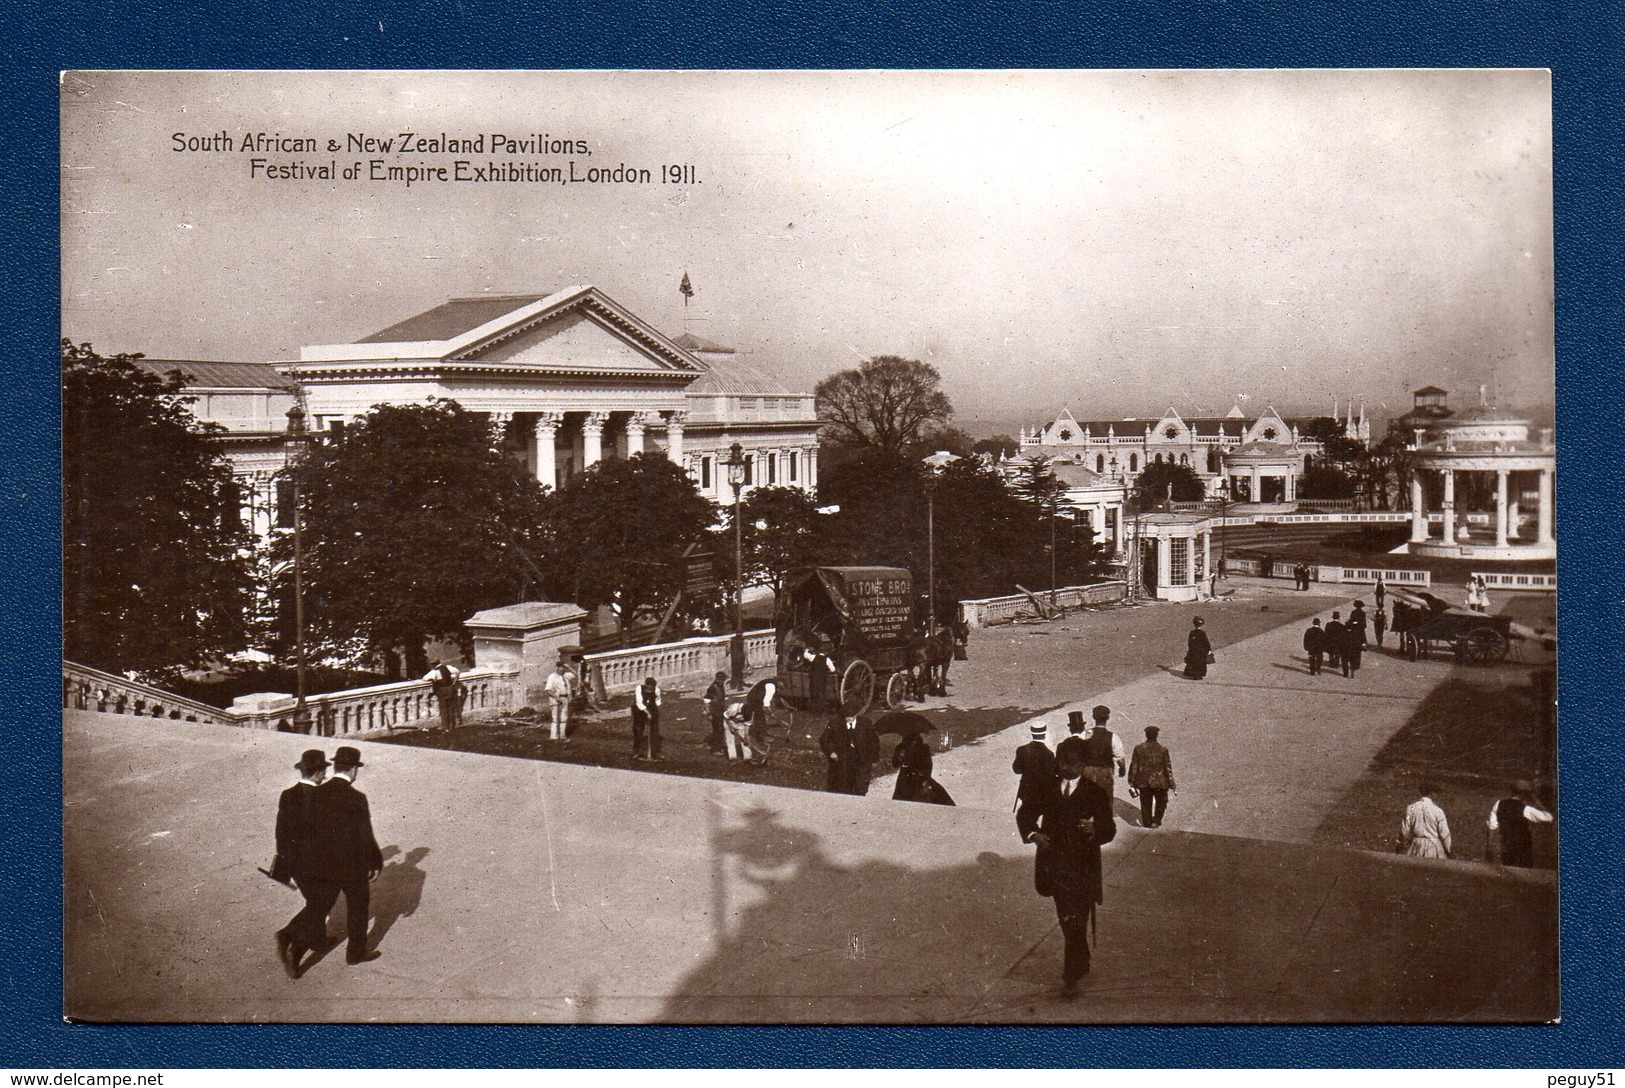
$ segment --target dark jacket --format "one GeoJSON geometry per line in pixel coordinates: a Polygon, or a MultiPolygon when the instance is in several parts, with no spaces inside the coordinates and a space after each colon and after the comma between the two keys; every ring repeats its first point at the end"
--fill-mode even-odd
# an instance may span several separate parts
{"type": "Polygon", "coordinates": [[[319,878],[340,883],[366,879],[383,868],[382,856],[372,829],[369,804],[365,795],[344,778],[335,776],[317,787],[316,813],[323,831],[314,841],[311,856],[312,873],[319,878]]]}
{"type": "Polygon", "coordinates": [[[1028,804],[1033,798],[1042,793],[1045,787],[1057,778],[1057,761],[1053,752],[1042,740],[1034,740],[1018,747],[1012,765],[1013,772],[1021,776],[1018,784],[1017,799],[1018,807],[1028,804]]]}
{"type": "Polygon", "coordinates": [[[1171,763],[1171,755],[1166,747],[1155,741],[1148,740],[1136,746],[1132,752],[1128,774],[1129,785],[1136,788],[1167,789],[1176,789],[1171,763]]]}
{"type": "Polygon", "coordinates": [[[856,728],[848,729],[844,715],[833,716],[820,737],[819,744],[828,764],[827,788],[832,792],[861,793],[866,790],[872,773],[872,766],[879,756],[878,738],[869,719],[861,717],[857,719],[856,728]]]}
{"type": "Polygon", "coordinates": [[[1199,628],[1193,628],[1188,635],[1185,661],[1188,666],[1200,664],[1205,666],[1209,655],[1212,651],[1211,644],[1205,631],[1199,628]]]}
{"type": "Polygon", "coordinates": [[[1320,627],[1312,625],[1303,632],[1302,643],[1303,649],[1310,654],[1321,652],[1325,649],[1326,637],[1325,631],[1320,627]]]}
{"type": "Polygon", "coordinates": [[[313,845],[324,834],[319,819],[319,786],[301,782],[284,790],[280,795],[275,829],[276,853],[272,868],[272,875],[278,879],[291,878],[298,881],[312,874],[313,845]]]}
{"type": "Polygon", "coordinates": [[[1016,817],[1023,841],[1030,841],[1034,831],[1041,831],[1051,840],[1048,848],[1039,848],[1035,861],[1035,888],[1040,895],[1053,896],[1059,891],[1083,896],[1097,904],[1103,901],[1100,847],[1116,838],[1111,795],[1082,776],[1070,796],[1063,796],[1060,778],[1050,784],[1030,805],[1024,805],[1016,817]]]}

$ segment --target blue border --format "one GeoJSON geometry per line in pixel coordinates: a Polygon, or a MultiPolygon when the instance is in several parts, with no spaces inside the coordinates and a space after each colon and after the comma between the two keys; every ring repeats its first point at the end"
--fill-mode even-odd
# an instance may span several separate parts
{"type": "Polygon", "coordinates": [[[0,540],[4,562],[5,654],[15,715],[4,723],[10,771],[7,802],[19,813],[0,837],[0,877],[11,922],[0,934],[0,983],[7,1013],[0,1067],[231,1067],[248,1060],[266,1066],[1041,1066],[1421,1066],[1594,1068],[1621,1064],[1619,863],[1621,749],[1612,681],[1617,650],[1602,637],[1618,626],[1619,534],[1601,497],[1619,476],[1621,319],[1617,203],[1620,147],[1622,15],[1612,0],[1541,4],[1419,1],[1383,4],[1023,4],[840,0],[807,5],[625,2],[530,9],[521,3],[336,2],[321,4],[242,3],[223,15],[204,5],[21,4],[7,20],[10,103],[2,118],[8,195],[16,216],[5,236],[12,374],[0,486],[10,524],[0,540]],[[1563,1023],[1531,1028],[724,1029],[548,1027],[78,1027],[61,1023],[57,667],[59,644],[57,385],[48,361],[59,332],[56,77],[62,68],[1013,67],[1548,67],[1554,69],[1563,657],[1563,1023]]]}

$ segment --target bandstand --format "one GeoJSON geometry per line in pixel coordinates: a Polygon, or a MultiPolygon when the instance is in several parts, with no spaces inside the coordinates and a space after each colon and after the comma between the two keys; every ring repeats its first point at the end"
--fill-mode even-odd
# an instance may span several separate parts
{"type": "Polygon", "coordinates": [[[1414,555],[1487,559],[1542,559],[1555,557],[1554,520],[1555,451],[1550,428],[1541,431],[1539,440],[1529,440],[1529,421],[1504,414],[1494,408],[1481,406],[1456,415],[1425,431],[1417,429],[1412,446],[1413,470],[1411,482],[1412,531],[1407,551],[1414,555]],[[1485,524],[1457,509],[1458,474],[1493,473],[1495,480],[1494,518],[1485,524]],[[1439,535],[1434,537],[1423,484],[1423,473],[1438,473],[1443,485],[1439,535]],[[1525,523],[1524,513],[1532,484],[1536,510],[1532,525],[1525,523]]]}

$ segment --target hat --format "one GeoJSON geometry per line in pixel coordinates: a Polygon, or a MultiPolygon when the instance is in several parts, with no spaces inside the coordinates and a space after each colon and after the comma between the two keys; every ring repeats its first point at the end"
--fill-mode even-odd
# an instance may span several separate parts
{"type": "Polygon", "coordinates": [[[1094,707],[1092,711],[1092,717],[1097,722],[1103,722],[1109,719],[1111,711],[1109,707],[1102,704],[1094,707]]]}
{"type": "Polygon", "coordinates": [[[1356,607],[1363,608],[1363,600],[1356,600],[1353,602],[1353,606],[1356,607]]]}
{"type": "Polygon", "coordinates": [[[1035,739],[1043,739],[1047,738],[1048,732],[1048,724],[1040,720],[1030,723],[1030,734],[1035,739]]]}
{"type": "Polygon", "coordinates": [[[1146,726],[1144,731],[1147,738],[1150,739],[1155,739],[1160,732],[1159,727],[1153,725],[1149,726],[1146,726]]]}
{"type": "Polygon", "coordinates": [[[294,765],[296,769],[307,775],[317,770],[326,768],[329,764],[324,752],[318,749],[311,749],[304,752],[298,762],[294,765]]]}
{"type": "Polygon", "coordinates": [[[1317,627],[1321,625],[1321,620],[1317,617],[1312,620],[1312,626],[1317,626],[1317,627]]]}
{"type": "Polygon", "coordinates": [[[1087,758],[1087,745],[1083,738],[1074,736],[1062,740],[1056,750],[1057,759],[1064,762],[1085,763],[1087,758]]]}
{"type": "Polygon", "coordinates": [[[1085,727],[1083,712],[1078,710],[1068,711],[1068,728],[1075,733],[1082,731],[1085,727]]]}
{"type": "Polygon", "coordinates": [[[728,675],[726,671],[718,670],[715,674],[715,679],[721,680],[725,680],[728,675]]]}
{"type": "Polygon", "coordinates": [[[359,752],[356,748],[348,746],[342,746],[336,749],[333,761],[333,765],[340,768],[349,767],[359,767],[364,766],[359,752]]]}
{"type": "Polygon", "coordinates": [[[1199,617],[1195,617],[1193,620],[1193,626],[1200,627],[1202,626],[1204,621],[1199,617]]]}

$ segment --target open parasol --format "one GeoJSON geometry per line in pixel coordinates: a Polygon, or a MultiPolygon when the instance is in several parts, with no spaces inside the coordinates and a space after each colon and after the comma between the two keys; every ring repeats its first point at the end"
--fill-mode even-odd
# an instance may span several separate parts
{"type": "Polygon", "coordinates": [[[937,728],[933,722],[922,714],[907,710],[887,712],[875,720],[874,727],[877,734],[896,734],[900,736],[921,735],[931,732],[935,732],[937,728]]]}

